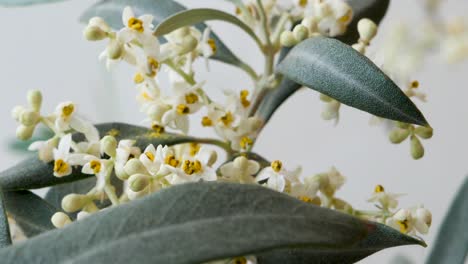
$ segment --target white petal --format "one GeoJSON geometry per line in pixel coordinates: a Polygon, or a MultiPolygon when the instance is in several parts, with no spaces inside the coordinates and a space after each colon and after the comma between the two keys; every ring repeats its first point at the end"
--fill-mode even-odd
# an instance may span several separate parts
{"type": "Polygon", "coordinates": [[[135,17],[135,15],[131,7],[130,6],[126,6],[123,11],[122,18],[123,25],[126,27],[128,26],[128,21],[133,17],[135,17]]]}
{"type": "Polygon", "coordinates": [[[33,143],[29,145],[28,150],[31,151],[36,151],[40,149],[46,145],[47,144],[46,141],[37,141],[33,142],[33,143]]]}
{"type": "Polygon", "coordinates": [[[70,134],[66,134],[68,135],[63,136],[60,141],[58,147],[58,155],[61,157],[66,157],[68,154],[71,146],[72,140],[72,135],[70,134]]]}

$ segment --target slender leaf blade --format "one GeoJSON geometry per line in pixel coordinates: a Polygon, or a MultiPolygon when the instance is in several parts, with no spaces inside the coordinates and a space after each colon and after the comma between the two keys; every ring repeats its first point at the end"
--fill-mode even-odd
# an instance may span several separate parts
{"type": "Polygon", "coordinates": [[[425,264],[447,263],[456,264],[466,263],[465,261],[467,257],[468,249],[468,234],[466,226],[468,222],[468,177],[467,177],[458,192],[448,212],[442,225],[439,230],[437,238],[432,250],[425,264]]]}
{"type": "MultiPolygon", "coordinates": [[[[117,29],[122,28],[123,26],[121,17],[123,9],[127,6],[131,6],[133,9],[136,15],[149,14],[154,16],[153,24],[157,25],[172,15],[187,9],[184,6],[172,0],[102,0],[85,11],[79,20],[84,23],[88,23],[89,19],[96,16],[102,17],[112,28],[117,29]]],[[[211,36],[215,41],[217,48],[217,52],[211,58],[222,62],[236,66],[240,66],[244,65],[220,39],[216,34],[212,33],[211,36]]],[[[195,26],[202,31],[206,28],[206,24],[199,24],[195,26]]]]}
{"type": "Polygon", "coordinates": [[[337,40],[323,37],[316,37],[307,40],[295,46],[282,62],[278,66],[278,72],[293,81],[329,96],[345,104],[381,117],[398,121],[426,126],[428,124],[422,113],[394,82],[388,77],[372,62],[366,57],[356,51],[351,47],[337,40]]]}
{"type": "Polygon", "coordinates": [[[101,263],[111,261],[115,263],[196,263],[248,254],[256,254],[260,256],[264,253],[280,250],[309,249],[322,257],[331,252],[346,251],[349,256],[354,252],[361,255],[363,250],[369,250],[360,247],[364,241],[371,241],[375,251],[388,247],[413,244],[421,244],[421,242],[382,225],[365,221],[334,211],[314,206],[285,195],[260,186],[204,182],[188,184],[172,187],[131,203],[112,208],[72,224],[61,230],[49,232],[7,249],[0,250],[0,258],[6,263],[35,261],[49,263],[58,263],[66,261],[74,263],[101,263]],[[61,243],[52,243],[60,239],[61,243]]]}
{"type": "Polygon", "coordinates": [[[260,47],[262,45],[261,40],[259,40],[255,32],[247,25],[236,17],[232,15],[222,11],[214,9],[204,8],[198,9],[193,9],[182,11],[168,18],[162,22],[156,27],[155,31],[155,35],[160,36],[167,34],[179,28],[192,25],[201,23],[206,21],[217,20],[226,22],[237,26],[243,30],[255,40],[260,47]]]}
{"type": "Polygon", "coordinates": [[[14,192],[5,192],[5,203],[7,210],[16,222],[21,228],[27,237],[32,237],[44,232],[55,229],[51,222],[51,216],[61,209],[54,207],[38,196],[29,191],[14,191],[14,192]]]}
{"type": "MultiPolygon", "coordinates": [[[[76,181],[95,176],[81,173],[80,168],[75,168],[72,174],[68,176],[59,178],[53,176],[53,163],[44,163],[35,157],[24,160],[15,166],[0,173],[0,186],[7,191],[16,190],[37,189],[76,181]]],[[[96,125],[102,137],[107,134],[114,135],[118,140],[125,139],[131,139],[136,141],[136,146],[143,148],[151,144],[158,145],[172,145],[194,141],[195,140],[191,137],[166,133],[158,134],[145,127],[137,126],[121,123],[107,123],[96,125]]],[[[84,137],[80,135],[75,135],[74,139],[78,141],[84,137]]]]}
{"type": "Polygon", "coordinates": [[[7,213],[5,206],[4,197],[3,191],[2,191],[0,187],[0,248],[3,248],[8,246],[12,244],[11,238],[8,220],[7,213]]]}

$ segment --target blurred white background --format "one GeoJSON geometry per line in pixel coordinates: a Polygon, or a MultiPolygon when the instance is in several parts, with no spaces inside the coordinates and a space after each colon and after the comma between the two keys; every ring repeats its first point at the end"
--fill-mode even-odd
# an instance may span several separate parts
{"type": "MultiPolygon", "coordinates": [[[[447,65],[435,57],[429,59],[423,72],[415,76],[429,96],[429,103],[420,106],[435,130],[434,139],[425,142],[427,156],[419,161],[413,161],[409,154],[409,144],[391,145],[381,128],[368,126],[369,114],[343,107],[341,121],[337,127],[320,119],[321,105],[316,92],[309,90],[299,91],[274,115],[254,150],[270,159],[281,159],[291,167],[302,165],[305,173],[310,174],[326,171],[331,165],[336,166],[349,180],[339,194],[357,207],[372,208],[365,202],[376,184],[382,184],[391,192],[409,194],[401,200],[402,207],[422,203],[433,212],[433,227],[429,235],[423,237],[431,245],[450,202],[468,171],[468,107],[466,103],[468,96],[467,78],[468,64],[447,65]]],[[[98,122],[115,120],[134,123],[138,123],[145,117],[138,111],[132,81],[133,71],[123,65],[109,74],[96,58],[103,48],[103,43],[89,43],[82,38],[83,25],[79,24],[78,18],[82,11],[96,1],[92,0],[76,0],[53,5],[22,8],[0,8],[0,28],[2,37],[0,44],[0,123],[0,169],[5,169],[24,157],[7,150],[8,142],[14,139],[16,125],[10,116],[10,111],[16,104],[24,104],[27,89],[41,89],[45,95],[45,110],[51,111],[59,101],[72,100],[79,105],[79,111],[92,120],[98,122]]],[[[209,90],[215,98],[221,98],[221,89],[243,89],[252,85],[241,71],[219,63],[211,63],[211,73],[203,73],[198,76],[200,80],[208,80],[209,90]]],[[[242,31],[223,23],[211,23],[214,29],[234,52],[260,70],[263,61],[253,43],[242,31]]],[[[422,16],[419,1],[393,0],[387,17],[381,28],[380,40],[392,24],[401,21],[417,21],[422,16]]],[[[392,263],[393,256],[405,254],[416,263],[422,263],[429,250],[414,246],[387,250],[371,256],[361,263],[392,263]]],[[[444,16],[464,16],[468,10],[468,1],[445,0],[444,16]]],[[[191,7],[209,7],[232,11],[232,7],[224,1],[208,0],[183,0],[184,4],[191,7]]],[[[195,126],[195,134],[206,134],[205,130],[195,126]]],[[[414,27],[419,28],[419,23],[412,23],[414,27]]]]}

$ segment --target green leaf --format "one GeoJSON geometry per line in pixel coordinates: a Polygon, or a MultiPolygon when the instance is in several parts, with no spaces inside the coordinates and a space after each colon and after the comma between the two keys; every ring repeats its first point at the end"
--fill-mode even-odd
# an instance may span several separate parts
{"type": "Polygon", "coordinates": [[[27,237],[31,237],[56,228],[51,224],[51,218],[53,214],[61,210],[51,205],[38,196],[29,191],[15,191],[13,192],[5,192],[5,205],[8,212],[21,228],[27,237]]]}
{"type": "Polygon", "coordinates": [[[182,11],[168,18],[162,22],[156,27],[155,32],[155,36],[160,36],[171,33],[173,31],[179,28],[196,24],[207,21],[214,20],[218,20],[226,22],[235,25],[239,27],[243,30],[255,40],[259,47],[262,47],[262,42],[257,36],[255,32],[247,25],[236,17],[232,15],[225,12],[214,9],[202,8],[200,9],[193,9],[182,11]]]}
{"type": "MultiPolygon", "coordinates": [[[[357,23],[363,18],[368,18],[372,20],[377,24],[379,24],[386,14],[390,0],[347,0],[354,12],[353,19],[344,35],[337,37],[337,39],[349,45],[356,43],[359,38],[359,34],[357,30],[357,23]]],[[[258,116],[261,117],[265,124],[267,123],[271,117],[280,106],[293,94],[303,86],[286,78],[285,77],[278,88],[273,90],[267,94],[258,111],[258,116]]],[[[278,60],[280,63],[292,48],[283,48],[278,60]]]]}
{"type": "Polygon", "coordinates": [[[0,248],[3,248],[8,246],[12,244],[9,226],[8,219],[5,206],[4,197],[3,191],[2,191],[0,187],[0,248]]]}
{"type": "MultiPolygon", "coordinates": [[[[122,20],[121,18],[123,9],[127,6],[131,6],[133,9],[136,15],[149,14],[154,16],[153,24],[157,25],[170,16],[179,12],[186,10],[184,6],[172,0],[102,0],[85,11],[83,15],[81,16],[80,21],[84,23],[88,23],[89,19],[96,16],[103,17],[108,24],[115,29],[119,29],[123,27],[122,20]]],[[[217,35],[212,33],[211,38],[214,38],[217,48],[217,53],[211,58],[219,61],[236,66],[242,67],[246,66],[243,62],[239,60],[225,44],[221,41],[217,35]]],[[[206,27],[206,24],[199,24],[195,26],[202,32],[206,27]]]]}
{"type": "MultiPolygon", "coordinates": [[[[13,190],[36,189],[75,181],[95,176],[92,175],[82,174],[79,169],[74,169],[72,175],[60,178],[53,177],[53,164],[40,161],[36,156],[23,161],[17,165],[0,173],[0,186],[7,191],[13,190]]],[[[152,130],[145,127],[136,126],[122,123],[108,123],[96,125],[101,135],[111,134],[116,136],[117,140],[126,139],[131,139],[136,140],[137,147],[144,148],[152,143],[156,146],[160,144],[165,145],[172,145],[195,141],[192,137],[170,134],[171,133],[156,134],[152,130]]],[[[76,135],[75,140],[83,139],[82,135],[76,135]]]]}
{"type": "MultiPolygon", "coordinates": [[[[161,191],[140,200],[109,209],[70,225],[63,229],[50,232],[5,249],[0,250],[0,257],[4,263],[60,263],[64,262],[77,263],[201,263],[207,261],[250,254],[268,259],[269,255],[282,250],[286,255],[282,256],[285,262],[269,261],[260,263],[297,263],[291,252],[296,250],[314,252],[314,259],[308,259],[309,263],[317,259],[325,260],[329,254],[336,255],[340,252],[349,256],[357,254],[361,257],[388,247],[423,243],[380,224],[365,221],[334,211],[314,206],[285,195],[260,186],[216,183],[205,182],[175,186],[161,191]]],[[[338,263],[350,263],[346,260],[338,263]]]]}
{"type": "Polygon", "coordinates": [[[425,264],[449,263],[452,264],[461,264],[466,263],[465,261],[468,251],[468,234],[467,230],[468,216],[468,176],[459,190],[457,195],[450,208],[441,227],[440,227],[436,241],[430,254],[425,264]]]}
{"type": "Polygon", "coordinates": [[[372,62],[366,57],[356,51],[351,47],[337,40],[323,37],[316,37],[307,40],[295,46],[282,62],[278,66],[277,71],[293,81],[322,93],[350,106],[384,118],[425,126],[429,124],[419,110],[414,104],[392,80],[388,77],[372,62]]]}
{"type": "Polygon", "coordinates": [[[0,0],[0,6],[11,7],[22,6],[26,6],[40,4],[46,4],[59,2],[66,1],[64,0],[0,0]]]}

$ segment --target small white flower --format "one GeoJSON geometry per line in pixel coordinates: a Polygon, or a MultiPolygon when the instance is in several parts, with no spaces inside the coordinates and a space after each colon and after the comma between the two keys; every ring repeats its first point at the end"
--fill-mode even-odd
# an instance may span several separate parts
{"type": "Polygon", "coordinates": [[[224,177],[229,181],[241,183],[252,184],[256,183],[255,176],[258,172],[260,170],[260,166],[258,162],[254,160],[249,160],[245,157],[241,156],[235,159],[231,162],[226,163],[220,167],[220,171],[223,177],[224,177]]]}
{"type": "Polygon", "coordinates": [[[329,196],[334,196],[335,192],[344,184],[346,179],[345,178],[335,167],[332,167],[329,172],[325,173],[319,175],[320,179],[320,191],[326,195],[329,196]]]}
{"type": "MultiPolygon", "coordinates": [[[[139,158],[141,162],[145,167],[150,174],[154,176],[155,175],[159,172],[163,161],[165,160],[159,159],[158,160],[157,150],[152,144],[147,147],[139,158]]],[[[163,148],[161,147],[163,146],[158,146],[158,151],[160,147],[163,148]]]]}
{"type": "Polygon", "coordinates": [[[277,191],[282,192],[284,191],[287,184],[292,184],[300,182],[299,177],[301,171],[300,167],[293,171],[289,171],[284,168],[281,161],[276,160],[272,162],[270,167],[265,168],[257,175],[256,179],[257,183],[262,181],[267,180],[266,186],[277,191]]]}
{"type": "Polygon", "coordinates": [[[58,105],[55,110],[55,126],[58,131],[63,132],[68,130],[73,129],[79,132],[84,133],[88,132],[89,125],[83,120],[77,116],[76,111],[76,105],[72,102],[63,102],[58,105]]]}
{"type": "Polygon", "coordinates": [[[100,139],[99,132],[95,126],[88,122],[84,121],[83,122],[84,126],[83,127],[84,132],[82,132],[85,136],[86,140],[78,143],[73,146],[74,151],[77,153],[89,154],[95,156],[100,156],[101,153],[100,148],[100,139]]]}
{"type": "Polygon", "coordinates": [[[216,153],[213,151],[206,148],[201,148],[199,152],[193,157],[185,157],[181,163],[180,168],[175,168],[168,165],[163,165],[167,170],[171,172],[171,173],[168,177],[171,184],[179,184],[188,182],[209,181],[216,181],[217,179],[216,171],[211,167],[216,160],[216,153]]]}
{"type": "Polygon", "coordinates": [[[125,165],[130,158],[137,158],[141,155],[141,150],[133,145],[136,143],[134,140],[121,140],[118,145],[116,152],[115,169],[115,171],[118,177],[122,179],[127,177],[130,175],[126,175],[126,174],[124,169],[125,165]]]}
{"type": "Polygon", "coordinates": [[[106,178],[108,174],[108,168],[109,170],[108,165],[109,161],[107,160],[98,158],[94,156],[88,155],[83,158],[86,162],[86,163],[82,168],[82,173],[87,174],[95,175],[97,178],[96,187],[98,191],[102,191],[104,189],[106,182],[106,178]]]}
{"type": "Polygon", "coordinates": [[[217,48],[215,40],[211,38],[211,29],[212,28],[208,27],[204,30],[201,41],[199,43],[198,49],[200,53],[201,53],[205,60],[206,69],[209,71],[209,58],[215,54],[217,50],[217,48]]]}
{"type": "Polygon", "coordinates": [[[391,217],[386,220],[386,224],[398,230],[403,233],[408,234],[415,235],[418,233],[427,234],[432,222],[432,215],[430,211],[421,206],[408,209],[401,209],[397,212],[391,217]]]}
{"type": "Polygon", "coordinates": [[[33,151],[38,151],[39,159],[44,162],[48,163],[54,160],[54,156],[53,151],[55,147],[56,149],[58,142],[58,138],[54,137],[46,141],[37,141],[32,143],[28,148],[28,150],[33,151]]]}
{"type": "Polygon", "coordinates": [[[379,202],[383,209],[396,208],[398,205],[398,201],[397,199],[403,195],[401,194],[394,194],[385,192],[384,186],[378,185],[375,188],[374,192],[371,197],[366,201],[371,202],[379,202]]]}
{"type": "Polygon", "coordinates": [[[291,186],[291,195],[300,199],[304,201],[311,201],[315,198],[317,197],[317,192],[319,191],[320,185],[320,181],[314,176],[308,176],[301,179],[300,180],[300,181],[292,183],[291,186]]]}
{"type": "Polygon", "coordinates": [[[54,165],[54,176],[59,177],[63,177],[72,174],[72,166],[77,165],[82,165],[84,162],[83,155],[79,154],[71,154],[70,151],[72,140],[71,134],[68,134],[62,137],[57,148],[53,150],[54,160],[55,160],[54,165]]]}

